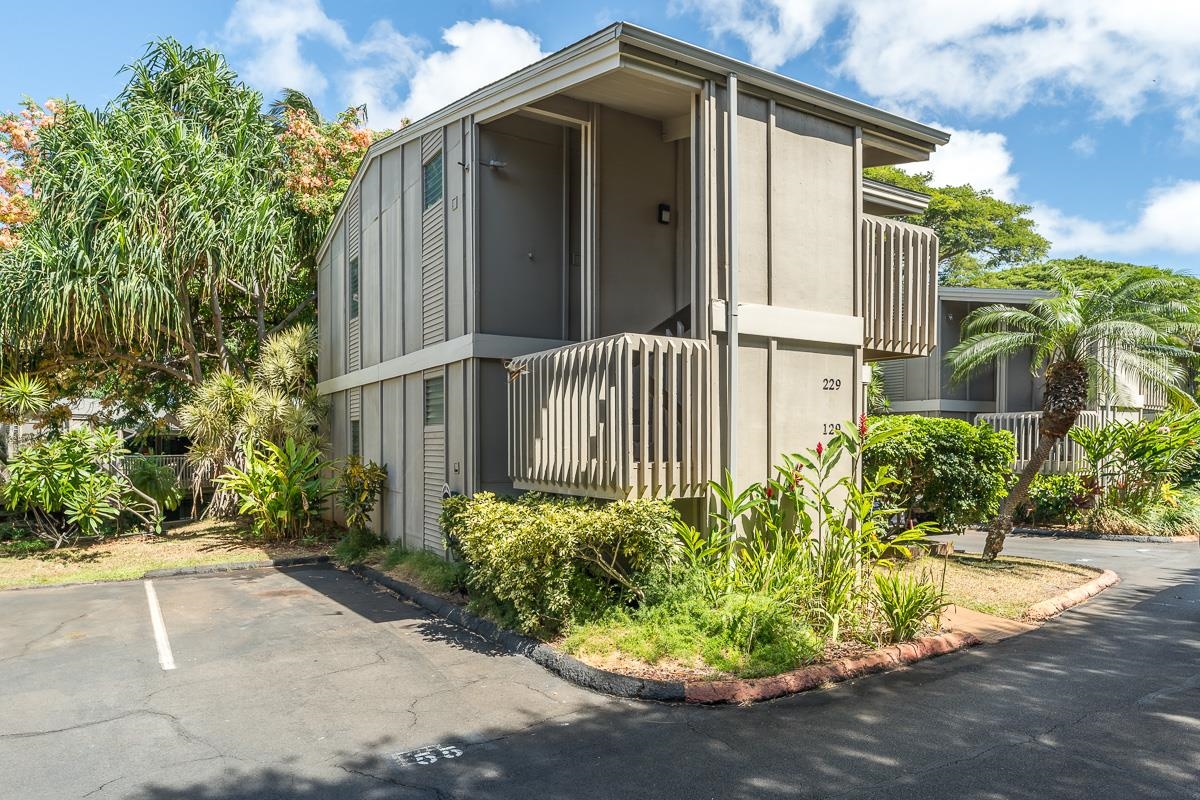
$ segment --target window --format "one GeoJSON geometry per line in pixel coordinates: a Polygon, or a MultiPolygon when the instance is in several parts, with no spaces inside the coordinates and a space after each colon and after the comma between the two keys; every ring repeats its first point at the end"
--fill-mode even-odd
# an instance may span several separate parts
{"type": "Polygon", "coordinates": [[[442,200],[443,192],[443,156],[440,150],[424,164],[422,170],[423,202],[423,208],[427,210],[442,200]]]}
{"type": "Polygon", "coordinates": [[[356,419],[350,421],[350,455],[357,457],[361,456],[361,421],[356,419]]]}
{"type": "Polygon", "coordinates": [[[444,421],[444,377],[432,377],[424,380],[424,425],[429,426],[442,425],[444,421]]]}
{"type": "Polygon", "coordinates": [[[359,257],[355,256],[350,259],[349,266],[349,291],[348,295],[349,313],[349,318],[353,320],[358,318],[359,314],[360,300],[359,257]]]}

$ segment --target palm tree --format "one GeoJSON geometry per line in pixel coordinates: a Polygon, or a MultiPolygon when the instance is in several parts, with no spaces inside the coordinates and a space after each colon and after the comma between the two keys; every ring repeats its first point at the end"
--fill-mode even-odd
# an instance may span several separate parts
{"type": "Polygon", "coordinates": [[[1006,535],[1011,531],[1013,514],[1026,497],[1030,485],[1055,445],[1067,435],[1092,396],[1116,397],[1123,379],[1164,388],[1176,404],[1192,404],[1196,401],[1179,388],[1183,362],[1194,357],[1184,338],[1194,328],[1193,309],[1183,303],[1162,299],[1178,280],[1129,274],[1089,290],[1073,284],[1056,270],[1057,292],[1020,309],[998,304],[974,310],[963,323],[963,340],[947,354],[957,382],[1005,357],[1030,350],[1034,373],[1044,373],[1045,383],[1038,445],[1008,496],[1004,500],[986,540],[983,557],[991,561],[1001,552],[1006,535]]]}
{"type": "Polygon", "coordinates": [[[313,124],[320,125],[324,122],[312,99],[306,94],[299,90],[291,88],[283,88],[279,97],[270,103],[268,114],[282,126],[284,122],[288,111],[305,113],[313,124]]]}

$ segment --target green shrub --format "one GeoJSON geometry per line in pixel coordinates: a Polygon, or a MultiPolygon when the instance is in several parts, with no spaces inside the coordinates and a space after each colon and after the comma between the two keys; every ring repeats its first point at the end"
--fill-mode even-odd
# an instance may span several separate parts
{"type": "Polygon", "coordinates": [[[183,491],[175,471],[170,467],[157,464],[148,458],[138,458],[125,470],[134,488],[159,504],[162,509],[173,511],[178,508],[183,499],[183,491]]]}
{"type": "Polygon", "coordinates": [[[387,468],[372,461],[364,462],[357,456],[350,456],[339,471],[336,487],[338,505],[345,515],[346,525],[350,530],[365,529],[370,523],[370,517],[386,484],[387,476],[387,468]]]}
{"type": "Polygon", "coordinates": [[[95,537],[106,533],[123,511],[129,513],[154,530],[160,529],[161,518],[158,509],[137,499],[127,476],[114,466],[126,452],[118,434],[109,428],[80,428],[53,439],[37,442],[19,451],[8,466],[8,476],[0,490],[0,500],[9,509],[26,515],[34,532],[56,548],[84,537],[95,537]]]}
{"type": "Polygon", "coordinates": [[[872,429],[881,434],[877,443],[867,448],[864,455],[865,473],[872,474],[881,467],[888,467],[896,480],[884,493],[884,503],[905,510],[908,520],[932,520],[945,531],[960,532],[968,525],[981,522],[995,515],[1006,491],[1016,453],[1014,439],[1010,432],[995,430],[984,424],[974,426],[960,420],[901,415],[877,417],[871,420],[872,429]]]}
{"type": "Polygon", "coordinates": [[[1079,474],[1069,473],[1058,475],[1037,475],[1030,486],[1028,494],[1029,506],[1026,510],[1025,518],[1034,523],[1059,522],[1070,522],[1084,506],[1089,496],[1089,492],[1083,478],[1079,474]]]}
{"type": "Polygon", "coordinates": [[[469,580],[474,600],[486,601],[483,594],[511,613],[512,621],[521,631],[546,635],[561,629],[569,622],[595,617],[612,605],[642,600],[651,573],[671,557],[674,538],[672,524],[678,518],[674,508],[666,501],[597,502],[532,494],[510,501],[485,492],[470,498],[456,497],[447,501],[440,521],[453,548],[470,566],[469,580]]]}
{"type": "Polygon", "coordinates": [[[1137,514],[1159,503],[1164,489],[1181,481],[1182,476],[1188,475],[1200,459],[1200,410],[1187,413],[1167,412],[1154,419],[1131,422],[1116,422],[1093,429],[1078,427],[1071,429],[1070,436],[1082,449],[1088,465],[1088,476],[1093,482],[1105,487],[1101,502],[1137,514]]]}
{"type": "Polygon", "coordinates": [[[264,441],[257,447],[247,448],[245,469],[229,467],[226,475],[217,478],[218,483],[235,494],[240,500],[239,512],[249,516],[255,534],[268,539],[297,539],[302,537],[320,511],[330,491],[320,474],[323,465],[319,451],[312,445],[297,442],[289,437],[282,446],[264,441]]]}
{"type": "Polygon", "coordinates": [[[874,574],[875,592],[884,626],[885,641],[893,644],[911,640],[916,637],[929,619],[943,610],[949,605],[940,589],[926,577],[918,578],[914,575],[904,573],[898,570],[886,570],[874,574]]]}

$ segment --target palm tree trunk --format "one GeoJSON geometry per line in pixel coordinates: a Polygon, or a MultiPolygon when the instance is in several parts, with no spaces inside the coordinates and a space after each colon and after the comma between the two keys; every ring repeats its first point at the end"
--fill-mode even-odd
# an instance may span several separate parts
{"type": "Polygon", "coordinates": [[[1017,509],[1026,499],[1030,486],[1056,444],[1060,441],[1061,437],[1050,435],[1043,432],[1040,436],[1038,445],[1020,475],[1016,484],[1003,501],[986,540],[983,552],[983,560],[988,561],[994,560],[1001,552],[1006,536],[1011,532],[1013,525],[1013,517],[1017,509]]]}

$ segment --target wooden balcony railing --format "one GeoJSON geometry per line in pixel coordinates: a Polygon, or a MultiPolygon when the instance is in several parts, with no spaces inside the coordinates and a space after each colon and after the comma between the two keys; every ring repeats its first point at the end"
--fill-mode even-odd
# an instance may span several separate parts
{"type": "MultiPolygon", "coordinates": [[[[995,429],[1011,431],[1015,436],[1017,453],[1014,469],[1018,471],[1023,470],[1037,446],[1040,436],[1040,422],[1042,411],[980,414],[975,417],[977,422],[985,422],[995,429]]],[[[1082,449],[1068,438],[1057,443],[1040,471],[1044,474],[1061,474],[1080,470],[1086,467],[1082,449]]],[[[1090,428],[1094,428],[1100,425],[1102,419],[1098,411],[1083,411],[1075,425],[1090,428]]]]}
{"type": "Polygon", "coordinates": [[[865,357],[869,359],[928,356],[936,345],[938,238],[931,229],[871,215],[863,215],[861,232],[864,274],[863,289],[863,312],[865,319],[865,357]]]}
{"type": "Polygon", "coordinates": [[[700,340],[632,334],[620,334],[512,359],[508,364],[509,475],[517,488],[609,499],[703,497],[709,477],[709,347],[700,340]]]}

